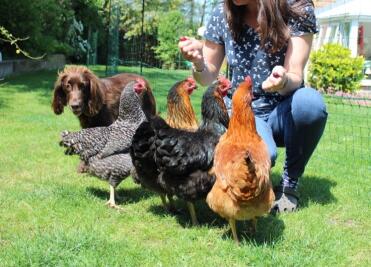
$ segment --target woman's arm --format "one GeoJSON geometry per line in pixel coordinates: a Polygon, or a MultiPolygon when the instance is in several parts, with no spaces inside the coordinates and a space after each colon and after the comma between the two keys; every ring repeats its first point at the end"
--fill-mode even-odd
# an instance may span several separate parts
{"type": "Polygon", "coordinates": [[[224,50],[224,46],[212,42],[207,40],[203,42],[193,39],[186,38],[187,40],[179,42],[179,47],[184,58],[192,62],[194,67],[193,68],[193,75],[196,80],[202,85],[209,85],[216,79],[218,75],[225,55],[224,50]]]}
{"type": "Polygon", "coordinates": [[[277,92],[281,94],[281,95],[285,95],[300,87],[304,77],[304,68],[308,60],[311,49],[313,37],[313,34],[302,35],[304,36],[291,37],[288,42],[288,46],[285,59],[284,66],[278,66],[274,67],[270,76],[263,82],[262,86],[263,90],[270,92],[277,92]]]}

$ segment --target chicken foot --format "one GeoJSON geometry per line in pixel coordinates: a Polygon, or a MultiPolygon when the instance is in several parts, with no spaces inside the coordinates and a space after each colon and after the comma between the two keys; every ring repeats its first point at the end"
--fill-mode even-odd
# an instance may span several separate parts
{"type": "Polygon", "coordinates": [[[116,204],[115,197],[115,189],[111,184],[110,187],[110,196],[109,200],[105,203],[108,207],[118,209],[118,210],[122,210],[122,208],[116,204]]]}
{"type": "Polygon", "coordinates": [[[162,194],[160,195],[162,203],[164,207],[168,212],[177,214],[178,212],[179,214],[179,210],[177,210],[174,203],[173,196],[171,195],[166,195],[162,194]],[[168,202],[167,203],[166,196],[168,200],[168,202]]]}

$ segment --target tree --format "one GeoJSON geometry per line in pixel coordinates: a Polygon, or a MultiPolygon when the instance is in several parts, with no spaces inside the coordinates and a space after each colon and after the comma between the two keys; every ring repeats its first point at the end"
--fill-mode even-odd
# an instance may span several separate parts
{"type": "MultiPolygon", "coordinates": [[[[145,1],[144,33],[147,35],[156,35],[158,26],[162,19],[162,15],[167,12],[180,9],[182,1],[178,0],[153,0],[149,1],[145,1]]],[[[130,38],[141,35],[142,0],[126,0],[122,2],[122,20],[121,28],[124,33],[125,31],[125,38],[130,38]]]]}
{"type": "MultiPolygon", "coordinates": [[[[33,54],[56,53],[63,53],[69,56],[75,55],[77,51],[83,50],[76,50],[76,46],[81,47],[76,40],[86,40],[88,33],[89,26],[98,27],[102,19],[99,14],[99,10],[102,4],[102,0],[61,0],[57,1],[53,0],[36,0],[32,1],[26,0],[1,0],[0,13],[0,24],[15,36],[28,36],[29,38],[23,45],[24,50],[28,51],[33,54]],[[79,26],[77,30],[76,24],[79,26]]],[[[13,48],[7,44],[4,44],[2,50],[5,50],[6,54],[12,56],[17,56],[13,48]]]]}
{"type": "Polygon", "coordinates": [[[201,18],[200,22],[199,27],[203,26],[205,17],[206,11],[207,0],[204,0],[203,5],[202,3],[201,14],[201,18]]]}
{"type": "Polygon", "coordinates": [[[31,56],[27,51],[25,51],[20,47],[19,42],[25,41],[25,40],[29,39],[29,37],[21,38],[16,37],[11,34],[8,30],[1,26],[0,27],[0,41],[10,43],[10,45],[15,47],[16,54],[22,54],[27,57],[33,59],[40,59],[44,57],[44,54],[43,56],[35,57],[31,56]]]}
{"type": "Polygon", "coordinates": [[[158,26],[158,37],[159,45],[155,48],[155,52],[158,58],[165,64],[162,65],[166,68],[174,68],[176,65],[176,60],[179,56],[178,41],[180,36],[185,35],[187,29],[186,22],[183,15],[180,11],[172,11],[162,15],[162,19],[158,26]]]}

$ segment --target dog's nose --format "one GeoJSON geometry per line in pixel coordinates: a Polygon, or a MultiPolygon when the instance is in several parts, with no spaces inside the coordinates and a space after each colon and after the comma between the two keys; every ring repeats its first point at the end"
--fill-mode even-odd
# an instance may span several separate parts
{"type": "Polygon", "coordinates": [[[71,107],[74,111],[75,110],[79,108],[79,105],[71,105],[71,107]]]}

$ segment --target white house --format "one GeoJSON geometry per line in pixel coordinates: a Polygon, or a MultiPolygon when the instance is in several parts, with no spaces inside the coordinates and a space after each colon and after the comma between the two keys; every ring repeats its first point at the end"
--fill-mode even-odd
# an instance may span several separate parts
{"type": "Polygon", "coordinates": [[[350,48],[353,56],[359,55],[363,55],[366,59],[371,60],[371,0],[337,0],[337,1],[324,7],[316,9],[316,15],[320,30],[314,44],[315,48],[319,48],[322,44],[334,42],[339,43],[346,47],[350,48]]]}
{"type": "Polygon", "coordinates": [[[321,8],[316,9],[316,15],[319,26],[319,31],[314,42],[313,48],[316,49],[327,43],[338,43],[350,49],[353,56],[363,55],[366,61],[365,72],[371,77],[371,0],[338,0],[321,8]]]}

